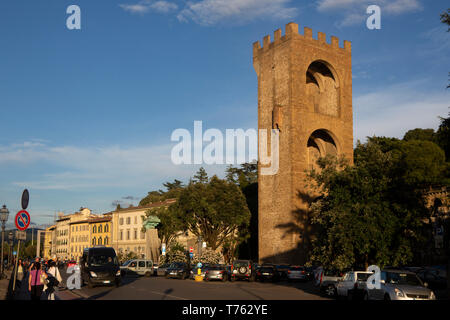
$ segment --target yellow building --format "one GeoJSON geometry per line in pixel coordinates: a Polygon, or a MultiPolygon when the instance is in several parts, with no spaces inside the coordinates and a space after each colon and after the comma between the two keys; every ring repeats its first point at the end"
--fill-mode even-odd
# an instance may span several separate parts
{"type": "Polygon", "coordinates": [[[90,234],[88,218],[83,220],[75,221],[70,223],[71,236],[70,239],[70,253],[71,259],[77,260],[83,254],[83,249],[89,247],[90,241],[90,234]]]}
{"type": "Polygon", "coordinates": [[[55,244],[56,236],[56,225],[53,225],[53,226],[46,228],[44,238],[43,253],[43,257],[46,259],[51,259],[55,254],[55,250],[56,242],[55,244]]]}
{"type": "Polygon", "coordinates": [[[112,246],[112,227],[111,216],[106,215],[98,218],[93,218],[89,219],[90,241],[90,247],[102,245],[100,246],[112,246]]]}

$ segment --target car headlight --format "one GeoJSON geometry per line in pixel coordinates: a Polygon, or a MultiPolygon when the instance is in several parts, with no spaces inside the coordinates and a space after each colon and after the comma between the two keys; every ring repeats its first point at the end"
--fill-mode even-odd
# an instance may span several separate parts
{"type": "Polygon", "coordinates": [[[121,274],[121,270],[120,269],[116,272],[116,276],[120,276],[121,274]]]}
{"type": "Polygon", "coordinates": [[[90,271],[91,278],[92,277],[97,277],[96,273],[92,271],[90,271]]]}
{"type": "Polygon", "coordinates": [[[405,297],[404,293],[399,289],[397,288],[395,288],[394,291],[396,295],[396,296],[401,297],[405,297]]]}
{"type": "Polygon", "coordinates": [[[430,299],[433,300],[437,299],[436,298],[435,295],[433,291],[431,291],[430,295],[430,299]]]}

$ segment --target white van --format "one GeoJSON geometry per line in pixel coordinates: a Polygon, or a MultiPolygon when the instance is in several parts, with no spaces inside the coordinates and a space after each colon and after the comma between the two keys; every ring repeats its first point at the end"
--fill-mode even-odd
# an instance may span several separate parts
{"type": "Polygon", "coordinates": [[[134,260],[129,260],[125,262],[122,266],[120,266],[122,276],[145,276],[149,277],[153,275],[154,273],[153,265],[153,261],[152,260],[140,259],[132,259],[134,260]]]}

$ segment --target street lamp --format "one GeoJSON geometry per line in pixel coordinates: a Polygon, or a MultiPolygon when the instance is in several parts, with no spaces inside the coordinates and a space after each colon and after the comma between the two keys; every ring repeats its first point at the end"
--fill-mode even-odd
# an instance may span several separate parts
{"type": "Polygon", "coordinates": [[[13,256],[13,232],[11,231],[9,231],[8,237],[10,245],[10,254],[9,256],[10,258],[8,262],[9,262],[9,267],[7,268],[10,268],[12,264],[13,256]]]}
{"type": "Polygon", "coordinates": [[[1,264],[0,279],[4,277],[4,264],[3,253],[4,241],[4,237],[5,225],[8,219],[9,211],[6,207],[6,205],[2,205],[4,206],[0,209],[0,220],[2,224],[2,239],[1,258],[1,264]]]}

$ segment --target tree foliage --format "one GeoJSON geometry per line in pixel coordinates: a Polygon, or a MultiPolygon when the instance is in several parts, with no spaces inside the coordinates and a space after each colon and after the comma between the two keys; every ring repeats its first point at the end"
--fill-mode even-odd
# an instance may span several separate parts
{"type": "Polygon", "coordinates": [[[446,167],[443,151],[434,142],[417,140],[405,141],[382,137],[371,137],[366,144],[358,143],[354,153],[354,165],[350,166],[344,160],[328,156],[318,160],[320,171],[310,171],[309,180],[318,193],[323,195],[311,204],[312,223],[318,227],[318,234],[313,244],[312,262],[321,262],[325,266],[341,270],[352,267],[376,264],[380,266],[405,264],[411,261],[415,250],[424,240],[423,220],[428,214],[422,195],[422,188],[429,184],[441,182],[446,167]]]}
{"type": "Polygon", "coordinates": [[[179,195],[184,187],[184,184],[175,178],[174,182],[167,182],[162,185],[166,188],[166,191],[161,190],[156,190],[148,192],[148,195],[141,200],[139,204],[141,206],[145,206],[150,204],[164,201],[168,199],[175,199],[179,197],[179,195]]]}
{"type": "Polygon", "coordinates": [[[167,247],[169,248],[179,232],[182,231],[186,231],[186,227],[183,221],[179,215],[176,204],[173,204],[167,207],[159,207],[150,209],[146,211],[146,217],[153,216],[157,216],[160,220],[160,222],[156,228],[158,231],[158,236],[162,243],[166,243],[167,247]]]}
{"type": "Polygon", "coordinates": [[[193,181],[181,192],[179,199],[176,205],[178,212],[184,223],[191,232],[197,236],[201,236],[208,246],[214,250],[224,243],[225,239],[238,239],[239,242],[247,236],[246,228],[248,227],[250,215],[245,198],[240,189],[234,184],[214,176],[209,180],[205,180],[205,173],[200,170],[193,181]]]}

